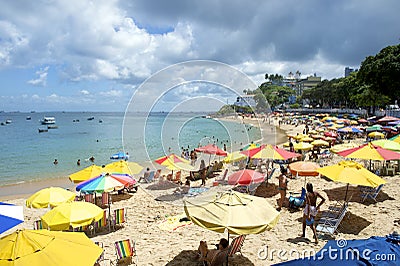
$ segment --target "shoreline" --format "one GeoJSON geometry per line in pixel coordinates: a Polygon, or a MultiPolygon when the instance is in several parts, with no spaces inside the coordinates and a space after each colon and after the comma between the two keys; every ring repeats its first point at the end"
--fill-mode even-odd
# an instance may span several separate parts
{"type": "MultiPolygon", "coordinates": [[[[26,198],[37,191],[44,188],[53,186],[65,188],[75,192],[75,184],[69,180],[68,175],[59,177],[40,179],[34,179],[30,181],[12,184],[8,184],[0,186],[0,201],[17,199],[20,198],[26,198]]],[[[247,118],[242,119],[233,117],[223,117],[218,119],[225,121],[243,124],[249,124],[258,128],[261,132],[261,139],[254,141],[278,145],[283,143],[287,140],[286,134],[286,130],[278,127],[278,126],[273,119],[271,124],[261,122],[256,118],[253,119],[247,118]],[[271,136],[271,131],[275,137],[274,142],[266,142],[266,139],[271,136]]],[[[150,161],[144,162],[137,162],[146,169],[146,167],[154,168],[154,163],[150,161]]]]}

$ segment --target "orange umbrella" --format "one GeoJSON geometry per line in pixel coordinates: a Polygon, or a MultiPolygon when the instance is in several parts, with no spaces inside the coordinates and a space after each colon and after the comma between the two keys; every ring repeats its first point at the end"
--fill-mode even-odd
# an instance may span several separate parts
{"type": "Polygon", "coordinates": [[[290,163],[288,167],[292,174],[298,176],[317,176],[320,174],[316,171],[320,168],[318,164],[313,162],[301,161],[296,162],[290,163]]]}

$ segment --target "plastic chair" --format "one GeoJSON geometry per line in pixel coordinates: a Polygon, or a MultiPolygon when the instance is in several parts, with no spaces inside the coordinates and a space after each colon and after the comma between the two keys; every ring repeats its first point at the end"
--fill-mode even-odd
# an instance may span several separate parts
{"type": "Polygon", "coordinates": [[[118,241],[114,243],[116,252],[116,264],[117,264],[122,260],[127,259],[131,259],[134,257],[136,257],[136,261],[133,262],[136,264],[138,263],[138,258],[134,240],[133,242],[129,239],[127,239],[125,240],[118,241]]]}

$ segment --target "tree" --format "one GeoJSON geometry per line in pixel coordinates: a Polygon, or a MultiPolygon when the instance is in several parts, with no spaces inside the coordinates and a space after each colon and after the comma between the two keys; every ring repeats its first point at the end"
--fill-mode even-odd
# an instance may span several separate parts
{"type": "Polygon", "coordinates": [[[393,101],[399,99],[400,95],[400,45],[393,46],[389,46],[381,50],[377,55],[373,56],[368,56],[362,63],[357,75],[360,83],[368,86],[368,90],[372,90],[378,93],[378,96],[382,95],[386,95],[393,101]]]}

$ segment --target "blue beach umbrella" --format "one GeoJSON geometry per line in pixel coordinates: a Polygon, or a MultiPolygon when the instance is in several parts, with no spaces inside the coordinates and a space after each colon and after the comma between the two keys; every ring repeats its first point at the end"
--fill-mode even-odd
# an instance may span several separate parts
{"type": "Polygon", "coordinates": [[[24,222],[23,210],[23,206],[18,206],[11,204],[0,202],[0,234],[17,225],[23,222],[24,222]]]}
{"type": "Polygon", "coordinates": [[[363,132],[359,129],[355,127],[345,127],[338,129],[338,132],[345,133],[361,133],[363,132]]]}
{"type": "Polygon", "coordinates": [[[399,265],[400,261],[400,250],[399,245],[400,237],[395,232],[393,234],[385,237],[373,236],[368,239],[350,240],[341,239],[328,241],[324,247],[313,256],[280,263],[274,265],[283,265],[287,266],[292,265],[305,265],[318,266],[316,265],[334,266],[338,265],[345,266],[359,266],[363,265],[367,266],[388,265],[399,265]]]}

